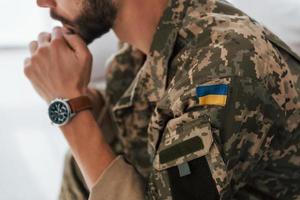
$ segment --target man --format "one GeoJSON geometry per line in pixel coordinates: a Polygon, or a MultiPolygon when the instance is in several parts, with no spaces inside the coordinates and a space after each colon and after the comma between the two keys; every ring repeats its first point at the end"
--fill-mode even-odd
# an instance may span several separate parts
{"type": "MultiPolygon", "coordinates": [[[[62,21],[65,28],[55,28],[52,34],[43,33],[29,46],[32,56],[25,61],[25,73],[41,96],[49,103],[49,115],[53,123],[59,125],[70,146],[73,155],[82,173],[90,193],[90,199],[264,199],[300,199],[300,102],[299,57],[295,54],[280,40],[266,29],[225,1],[207,0],[130,0],[78,0],[74,1],[54,0],[39,0],[38,5],[51,8],[52,17],[62,21]],[[107,142],[103,136],[113,134],[98,125],[90,110],[92,104],[86,96],[93,96],[88,88],[90,74],[91,56],[85,44],[106,32],[109,28],[113,28],[120,40],[130,44],[124,46],[111,62],[107,86],[107,106],[117,127],[117,142],[107,142]],[[140,51],[146,56],[145,62],[140,51]],[[70,113],[75,114],[70,121],[70,113]],[[61,97],[68,100],[55,99],[61,97]],[[119,155],[120,149],[123,155],[119,155]]],[[[97,105],[103,114],[106,108],[97,105]]],[[[76,198],[76,194],[71,194],[69,198],[76,198]]]]}

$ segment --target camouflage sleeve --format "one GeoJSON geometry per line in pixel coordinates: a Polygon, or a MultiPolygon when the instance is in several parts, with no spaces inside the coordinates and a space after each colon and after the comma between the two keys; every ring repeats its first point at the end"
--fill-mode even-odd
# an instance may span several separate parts
{"type": "MultiPolygon", "coordinates": [[[[133,167],[126,162],[123,157],[119,156],[113,162],[105,171],[98,180],[94,187],[92,188],[89,200],[96,200],[104,199],[108,200],[121,199],[133,199],[139,200],[144,199],[144,188],[143,181],[140,176],[133,167]]],[[[145,55],[131,46],[125,43],[120,43],[120,51],[115,55],[112,58],[108,63],[106,79],[107,79],[107,85],[105,93],[108,107],[107,117],[102,118],[104,119],[111,118],[111,109],[120,98],[130,85],[136,76],[137,73],[142,66],[145,60],[145,55]]],[[[116,153],[122,153],[122,148],[116,136],[115,141],[111,145],[116,153]]]]}
{"type": "MultiPolygon", "coordinates": [[[[113,150],[117,154],[122,153],[122,147],[117,137],[118,131],[112,118],[110,110],[122,95],[133,80],[137,72],[142,65],[145,59],[144,55],[137,50],[124,43],[120,43],[119,50],[107,63],[107,73],[106,78],[107,86],[105,90],[103,90],[96,84],[92,85],[103,98],[105,102],[105,107],[101,109],[101,113],[95,114],[99,125],[102,129],[106,140],[110,145],[113,150]]],[[[70,152],[68,152],[65,159],[63,176],[59,198],[61,200],[76,200],[87,199],[89,195],[89,192],[86,185],[79,168],[76,163],[70,152]]],[[[103,105],[102,99],[100,103],[103,105]]]]}
{"type": "MultiPolygon", "coordinates": [[[[169,194],[173,196],[187,195],[186,199],[213,199],[217,198],[226,199],[247,199],[251,197],[255,199],[266,199],[270,193],[272,198],[279,197],[283,192],[271,193],[275,186],[279,188],[285,188],[275,184],[272,180],[279,179],[275,172],[265,173],[264,168],[277,168],[271,165],[270,146],[278,145],[275,149],[284,148],[279,134],[286,133],[285,140],[291,137],[297,121],[293,117],[297,111],[284,109],[284,102],[294,89],[290,86],[294,80],[289,74],[286,64],[270,44],[266,45],[265,41],[261,42],[260,49],[256,50],[248,39],[238,38],[231,42],[194,50],[196,54],[183,48],[181,56],[171,64],[177,65],[178,71],[170,83],[167,93],[158,106],[156,115],[159,119],[168,117],[170,119],[165,126],[163,136],[157,139],[159,144],[154,161],[155,170],[149,183],[150,192],[149,196],[153,198],[158,196],[167,199],[169,194]],[[290,116],[290,124],[284,121],[290,116]],[[261,55],[273,55],[263,57],[259,56],[257,52],[261,55]],[[260,189],[265,192],[257,193],[260,189]],[[196,188],[204,188],[200,190],[196,188]]],[[[296,148],[296,145],[287,146],[286,148],[296,148]]],[[[284,159],[291,159],[286,153],[284,159]]],[[[282,151],[277,151],[277,153],[283,156],[282,151]]],[[[286,173],[283,167],[281,172],[286,173]]],[[[292,176],[292,171],[287,173],[292,176]]]]}
{"type": "MultiPolygon", "coordinates": [[[[169,179],[155,179],[156,184],[161,185],[154,187],[162,189],[164,184],[162,180],[169,182],[170,187],[173,196],[178,197],[183,194],[188,194],[187,199],[224,199],[231,198],[233,192],[244,186],[247,181],[248,175],[260,165],[262,157],[268,147],[273,136],[271,128],[273,124],[271,120],[274,113],[281,113],[277,109],[272,98],[261,83],[250,78],[232,77],[219,77],[212,80],[201,82],[194,84],[187,78],[188,84],[178,84],[169,91],[170,96],[166,99],[170,104],[175,118],[171,119],[167,124],[156,155],[154,160],[154,164],[156,171],[154,177],[160,177],[167,176],[169,179]],[[189,85],[194,85],[193,89],[189,85]]],[[[157,193],[165,194],[161,190],[157,193]]],[[[208,79],[203,77],[203,80],[208,79]]]]}
{"type": "Polygon", "coordinates": [[[88,199],[89,193],[89,191],[84,179],[78,166],[75,160],[70,151],[69,150],[66,154],[65,158],[63,174],[62,181],[61,185],[58,199],[61,200],[83,200],[88,199]]]}

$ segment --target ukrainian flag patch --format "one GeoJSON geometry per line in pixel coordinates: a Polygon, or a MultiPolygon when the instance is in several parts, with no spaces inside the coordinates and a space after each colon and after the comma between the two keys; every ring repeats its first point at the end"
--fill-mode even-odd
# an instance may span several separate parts
{"type": "Polygon", "coordinates": [[[200,86],[196,88],[196,90],[197,96],[199,100],[199,104],[203,106],[206,105],[212,105],[225,106],[227,101],[228,92],[229,88],[228,85],[224,84],[217,84],[219,85],[214,85],[200,86]]]}

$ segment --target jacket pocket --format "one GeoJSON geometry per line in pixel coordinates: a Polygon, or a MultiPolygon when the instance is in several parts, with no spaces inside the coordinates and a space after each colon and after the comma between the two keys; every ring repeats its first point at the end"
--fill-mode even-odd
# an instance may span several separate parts
{"type": "Polygon", "coordinates": [[[172,125],[167,126],[167,132],[165,132],[165,136],[161,142],[154,160],[154,167],[156,171],[156,175],[159,177],[164,177],[163,183],[169,183],[171,200],[180,200],[187,199],[191,200],[212,199],[210,200],[220,199],[219,194],[214,177],[211,170],[211,167],[208,160],[211,156],[211,151],[214,151],[215,145],[213,141],[212,129],[207,116],[204,115],[190,121],[184,121],[183,125],[175,126],[177,128],[171,129],[172,125]]]}
{"type": "Polygon", "coordinates": [[[172,167],[177,166],[203,156],[207,155],[213,143],[213,138],[210,124],[205,115],[199,119],[195,119],[191,121],[186,123],[186,125],[178,127],[174,130],[167,126],[168,132],[161,142],[155,157],[153,165],[156,170],[163,170],[172,167]]]}

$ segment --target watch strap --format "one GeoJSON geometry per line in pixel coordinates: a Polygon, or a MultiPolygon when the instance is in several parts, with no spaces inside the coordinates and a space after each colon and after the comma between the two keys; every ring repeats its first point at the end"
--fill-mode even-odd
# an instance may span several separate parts
{"type": "Polygon", "coordinates": [[[82,96],[68,100],[68,103],[71,109],[72,114],[73,113],[77,113],[84,110],[91,109],[92,109],[92,103],[89,97],[87,96],[82,96]]]}

